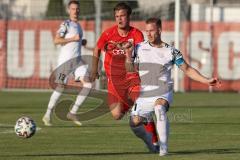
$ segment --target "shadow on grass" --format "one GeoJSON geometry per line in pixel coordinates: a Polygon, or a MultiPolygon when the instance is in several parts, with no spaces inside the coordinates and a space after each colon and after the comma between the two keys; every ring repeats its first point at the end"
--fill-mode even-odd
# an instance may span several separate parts
{"type": "Polygon", "coordinates": [[[240,123],[234,122],[204,122],[206,123],[198,122],[172,122],[172,124],[185,125],[240,125],[240,123]]]}
{"type": "Polygon", "coordinates": [[[227,148],[223,149],[209,149],[197,150],[181,151],[171,152],[170,155],[184,155],[199,154],[203,154],[201,153],[206,154],[239,154],[240,152],[240,148],[227,148]]]}
{"type": "Polygon", "coordinates": [[[84,125],[80,127],[74,124],[70,125],[66,126],[68,125],[54,125],[50,127],[46,126],[41,125],[43,126],[40,127],[47,128],[114,128],[125,127],[128,125],[124,123],[122,124],[82,124],[84,125]]]}
{"type": "Polygon", "coordinates": [[[105,153],[103,152],[101,153],[54,153],[50,154],[52,153],[44,154],[34,154],[18,155],[4,155],[1,157],[19,157],[17,156],[22,157],[54,157],[71,156],[106,156],[123,155],[134,155],[138,154],[136,155],[143,154],[151,154],[153,153],[145,152],[109,152],[105,153]]]}
{"type": "MultiPolygon", "coordinates": [[[[144,152],[107,152],[104,152],[100,153],[54,153],[38,154],[34,154],[16,155],[2,155],[2,157],[58,157],[67,156],[65,157],[72,156],[77,156],[75,157],[82,156],[113,156],[133,155],[137,155],[144,154],[144,155],[148,154],[152,154],[154,153],[144,152]]],[[[240,148],[228,148],[224,149],[208,149],[198,150],[184,151],[180,151],[170,152],[168,156],[186,155],[201,154],[239,154],[240,152],[240,148]]]]}

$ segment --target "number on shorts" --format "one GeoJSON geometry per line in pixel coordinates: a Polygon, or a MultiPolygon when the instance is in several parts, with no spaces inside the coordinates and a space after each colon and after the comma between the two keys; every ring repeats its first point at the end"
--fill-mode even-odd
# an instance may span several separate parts
{"type": "Polygon", "coordinates": [[[60,72],[59,77],[58,79],[62,81],[64,81],[66,77],[66,75],[62,73],[61,74],[60,72]]]}

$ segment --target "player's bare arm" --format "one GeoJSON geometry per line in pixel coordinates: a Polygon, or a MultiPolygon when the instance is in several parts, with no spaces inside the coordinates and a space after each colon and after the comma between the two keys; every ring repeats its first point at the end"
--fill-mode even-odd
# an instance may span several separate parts
{"type": "Polygon", "coordinates": [[[101,53],[101,49],[96,46],[93,51],[92,62],[92,69],[90,77],[90,79],[92,82],[99,78],[98,69],[99,58],[101,53]]]}
{"type": "Polygon", "coordinates": [[[132,57],[133,52],[134,48],[134,45],[130,43],[127,43],[122,46],[124,50],[126,57],[125,63],[125,67],[128,73],[129,72],[136,72],[134,64],[134,59],[132,57]]]}
{"type": "Polygon", "coordinates": [[[186,62],[184,62],[179,68],[189,77],[194,80],[199,81],[199,82],[207,84],[211,86],[215,86],[219,87],[221,83],[217,78],[208,78],[204,76],[198,71],[192,67],[186,62]]]}
{"type": "Polygon", "coordinates": [[[80,41],[80,35],[78,34],[70,38],[64,38],[59,36],[61,35],[57,34],[55,37],[54,42],[55,45],[64,45],[71,42],[75,42],[80,41]]]}
{"type": "Polygon", "coordinates": [[[125,67],[128,73],[129,72],[135,72],[136,71],[134,66],[134,62],[130,59],[132,58],[127,58],[126,56],[125,67]]]}

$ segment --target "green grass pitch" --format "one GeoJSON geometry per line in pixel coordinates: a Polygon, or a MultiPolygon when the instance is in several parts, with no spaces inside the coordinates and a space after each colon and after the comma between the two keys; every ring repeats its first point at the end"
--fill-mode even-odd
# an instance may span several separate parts
{"type": "MultiPolygon", "coordinates": [[[[128,125],[128,118],[124,116],[123,120],[117,121],[113,120],[110,114],[106,114],[98,118],[89,121],[85,121],[81,127],[75,126],[72,122],[68,122],[58,119],[55,114],[53,118],[54,127],[44,127],[41,119],[45,111],[51,93],[23,92],[0,92],[0,160],[8,160],[12,159],[17,160],[87,160],[147,160],[155,160],[159,159],[174,160],[236,160],[240,159],[240,94],[236,93],[178,93],[174,95],[174,102],[168,114],[171,123],[169,145],[169,155],[165,157],[159,157],[158,154],[150,154],[142,142],[133,135],[128,125]],[[29,139],[22,139],[17,137],[13,131],[13,127],[17,118],[23,115],[29,116],[34,119],[39,129],[35,135],[29,139]]],[[[96,105],[99,101],[89,98],[79,112],[83,112],[96,105]]]]}

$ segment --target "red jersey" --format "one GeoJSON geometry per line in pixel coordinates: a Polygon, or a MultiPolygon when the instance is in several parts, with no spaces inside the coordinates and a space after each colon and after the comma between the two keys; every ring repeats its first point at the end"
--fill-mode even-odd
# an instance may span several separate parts
{"type": "Polygon", "coordinates": [[[125,77],[126,73],[125,62],[125,51],[117,46],[120,45],[126,42],[130,42],[135,45],[143,41],[144,40],[143,35],[141,31],[133,27],[130,27],[130,31],[129,31],[127,36],[125,37],[120,36],[118,32],[117,25],[110,28],[103,32],[97,43],[98,48],[106,52],[105,53],[104,67],[105,67],[106,74],[109,78],[113,76],[118,76],[125,77]]]}

